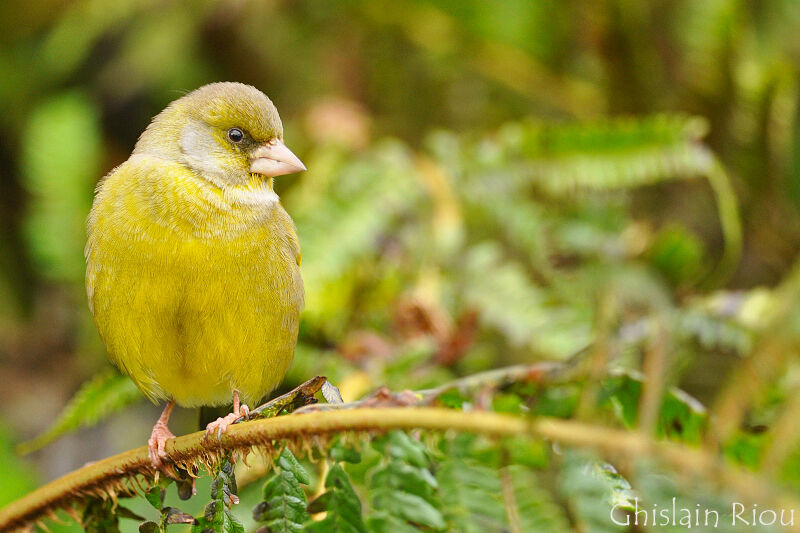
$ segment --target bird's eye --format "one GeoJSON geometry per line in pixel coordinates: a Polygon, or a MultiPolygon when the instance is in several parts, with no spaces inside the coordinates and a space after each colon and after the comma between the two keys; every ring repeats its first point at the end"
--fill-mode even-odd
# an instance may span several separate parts
{"type": "Polygon", "coordinates": [[[227,135],[230,141],[234,143],[238,143],[242,141],[244,137],[244,134],[242,130],[238,128],[232,128],[228,130],[227,135]]]}

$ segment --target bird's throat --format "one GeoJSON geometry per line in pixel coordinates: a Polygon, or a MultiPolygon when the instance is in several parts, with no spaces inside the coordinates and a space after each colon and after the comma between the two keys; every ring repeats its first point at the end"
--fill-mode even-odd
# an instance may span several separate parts
{"type": "Polygon", "coordinates": [[[274,177],[267,177],[259,174],[251,173],[250,176],[248,186],[251,189],[262,187],[265,185],[269,190],[274,192],[274,177]]]}

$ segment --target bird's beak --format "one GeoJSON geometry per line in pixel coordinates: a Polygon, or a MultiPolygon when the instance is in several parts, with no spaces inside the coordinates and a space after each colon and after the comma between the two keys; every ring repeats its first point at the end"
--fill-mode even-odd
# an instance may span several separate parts
{"type": "Polygon", "coordinates": [[[268,177],[274,177],[304,171],[307,169],[298,157],[291,152],[281,140],[274,139],[269,142],[258,147],[252,154],[250,172],[268,177]]]}

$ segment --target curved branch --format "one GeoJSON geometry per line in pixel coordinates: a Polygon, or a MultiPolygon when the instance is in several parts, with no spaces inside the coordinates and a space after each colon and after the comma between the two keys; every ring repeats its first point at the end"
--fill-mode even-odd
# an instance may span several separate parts
{"type": "MultiPolygon", "coordinates": [[[[220,442],[203,443],[204,432],[197,432],[168,441],[167,452],[172,460],[180,464],[207,462],[223,451],[248,450],[254,446],[269,446],[274,440],[307,438],[345,432],[368,432],[398,429],[418,429],[475,433],[491,437],[528,436],[556,441],[566,445],[591,448],[626,457],[645,456],[659,457],[679,469],[696,475],[707,474],[749,499],[772,494],[783,503],[797,509],[800,504],[774,492],[765,481],[738,468],[723,465],[712,455],[674,443],[657,442],[639,433],[561,419],[541,418],[532,419],[489,412],[468,412],[432,407],[374,407],[290,415],[247,422],[231,426],[220,442]]],[[[89,495],[132,491],[138,475],[151,476],[155,473],[148,459],[146,447],[143,446],[83,467],[44,486],[0,510],[0,530],[11,530],[40,519],[89,495]]]]}

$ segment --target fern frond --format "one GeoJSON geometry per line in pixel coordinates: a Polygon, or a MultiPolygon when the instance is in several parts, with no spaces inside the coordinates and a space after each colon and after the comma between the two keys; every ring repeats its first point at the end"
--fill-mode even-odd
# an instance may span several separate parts
{"type": "Polygon", "coordinates": [[[302,530],[304,524],[310,520],[310,516],[306,510],[307,504],[307,498],[301,483],[308,484],[310,480],[307,473],[288,448],[285,448],[276,461],[276,471],[265,484],[263,490],[263,501],[257,505],[253,512],[253,516],[256,522],[265,524],[265,531],[272,533],[291,533],[302,530]]]}
{"type": "Polygon", "coordinates": [[[519,263],[503,258],[501,249],[496,243],[486,242],[472,247],[467,253],[464,266],[463,298],[468,305],[481,310],[480,320],[501,331],[513,346],[527,348],[556,357],[562,357],[576,352],[590,343],[591,314],[582,315],[575,307],[563,305],[553,300],[548,292],[533,282],[519,263]]]}
{"type": "Polygon", "coordinates": [[[309,504],[309,511],[313,513],[325,511],[325,519],[307,524],[305,531],[320,533],[334,532],[341,533],[368,533],[363,520],[361,503],[354,489],[346,472],[339,463],[334,463],[330,468],[326,477],[325,484],[327,491],[309,504]]]}
{"type": "Polygon", "coordinates": [[[695,340],[705,350],[729,350],[735,353],[744,355],[751,351],[754,341],[754,334],[734,321],[713,315],[702,310],[689,308],[676,313],[676,319],[677,333],[685,339],[695,340]]]}
{"type": "Polygon", "coordinates": [[[205,507],[203,516],[197,519],[192,528],[192,533],[208,533],[209,531],[217,533],[245,533],[244,527],[240,520],[232,513],[231,508],[232,503],[239,503],[236,494],[236,486],[232,463],[225,461],[212,482],[210,488],[211,502],[205,507]]]}
{"type": "Polygon", "coordinates": [[[388,459],[371,471],[369,482],[373,508],[391,517],[410,524],[440,529],[446,525],[440,511],[437,496],[438,483],[430,470],[431,462],[428,451],[425,445],[401,431],[393,431],[386,436],[375,440],[372,446],[382,451],[388,459]]]}
{"type": "Polygon", "coordinates": [[[343,320],[341,309],[349,307],[351,284],[342,279],[363,258],[373,255],[380,236],[386,232],[398,215],[417,203],[422,191],[416,179],[411,153],[397,142],[386,142],[377,146],[362,159],[345,164],[334,163],[320,171],[330,175],[315,178],[324,185],[319,189],[302,189],[287,197],[303,248],[303,274],[307,297],[308,319],[314,321],[328,319],[332,321],[343,320]]]}
{"type": "Polygon", "coordinates": [[[83,385],[66,406],[53,424],[43,433],[31,440],[19,444],[17,448],[18,453],[26,454],[42,448],[63,435],[81,427],[93,426],[110,415],[135,402],[145,398],[134,383],[127,377],[113,370],[109,370],[98,375],[83,385]]]}
{"type": "Polygon", "coordinates": [[[566,533],[571,531],[567,517],[562,507],[557,504],[551,494],[540,486],[539,480],[534,472],[520,465],[511,465],[503,469],[504,482],[508,485],[503,491],[506,514],[510,523],[514,524],[511,530],[520,532],[537,531],[545,531],[549,533],[566,533]]]}
{"type": "Polygon", "coordinates": [[[487,172],[492,172],[501,165],[505,169],[484,185],[500,186],[497,191],[507,192],[524,190],[531,185],[550,194],[561,195],[583,189],[607,190],[632,188],[678,178],[692,178],[705,176],[713,162],[713,155],[700,141],[708,129],[705,119],[675,115],[661,115],[644,118],[618,118],[600,122],[556,124],[533,121],[511,124],[504,127],[496,139],[485,140],[477,158],[478,167],[471,180],[484,179],[487,172]],[[505,183],[499,185],[497,178],[501,178],[505,183]]]}
{"type": "Polygon", "coordinates": [[[563,496],[567,499],[573,516],[578,526],[581,530],[601,533],[605,532],[624,531],[623,527],[616,524],[609,519],[612,506],[620,500],[619,488],[616,483],[597,469],[594,461],[576,453],[570,453],[566,458],[561,475],[560,489],[563,496]]]}
{"type": "Polygon", "coordinates": [[[679,179],[706,178],[714,194],[727,248],[710,280],[717,282],[730,274],[741,254],[742,232],[738,204],[728,175],[722,165],[702,140],[709,127],[703,118],[664,114],[648,117],[625,117],[587,123],[554,124],[534,120],[508,124],[496,136],[478,141],[462,139],[448,133],[438,133],[428,138],[428,147],[464,185],[461,189],[466,202],[478,198],[504,205],[507,199],[534,189],[559,198],[579,191],[623,190],[679,179]]]}
{"type": "Polygon", "coordinates": [[[439,491],[448,532],[479,533],[501,531],[504,521],[504,507],[501,498],[501,486],[497,470],[483,465],[471,458],[447,457],[439,463],[436,473],[436,478],[440,486],[439,491]]]}

